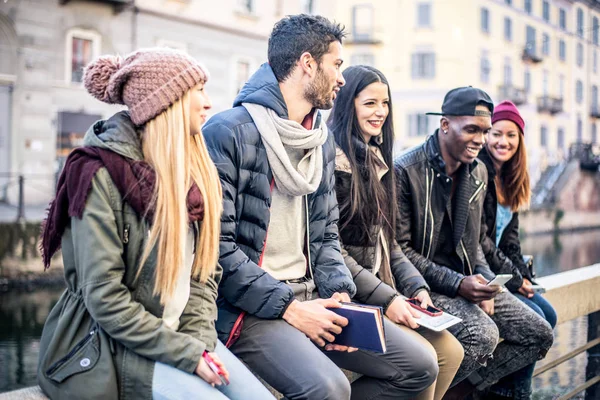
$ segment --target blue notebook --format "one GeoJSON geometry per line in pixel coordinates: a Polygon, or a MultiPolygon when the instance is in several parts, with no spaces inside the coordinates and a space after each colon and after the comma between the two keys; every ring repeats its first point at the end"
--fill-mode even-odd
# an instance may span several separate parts
{"type": "Polygon", "coordinates": [[[337,335],[333,343],[381,353],[386,353],[385,334],[383,320],[384,315],[382,307],[351,303],[342,303],[342,307],[328,309],[348,319],[348,325],[342,329],[341,333],[337,335]]]}

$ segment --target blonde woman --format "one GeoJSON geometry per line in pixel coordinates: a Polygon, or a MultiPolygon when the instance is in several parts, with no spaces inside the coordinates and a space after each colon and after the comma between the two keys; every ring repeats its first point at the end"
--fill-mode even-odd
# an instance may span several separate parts
{"type": "Polygon", "coordinates": [[[203,88],[209,76],[206,69],[186,54],[168,49],[139,50],[124,58],[109,56],[101,57],[86,68],[83,81],[89,93],[103,102],[127,105],[128,110],[96,123],[86,133],[83,147],[72,152],[65,165],[44,227],[42,245],[45,267],[49,266],[51,257],[61,246],[67,288],[46,321],[40,344],[38,380],[44,392],[51,398],[136,398],[175,399],[190,396],[215,399],[273,398],[256,379],[217,339],[214,323],[217,316],[216,299],[221,270],[217,264],[222,200],[218,174],[208,155],[200,129],[212,104],[203,88]]]}

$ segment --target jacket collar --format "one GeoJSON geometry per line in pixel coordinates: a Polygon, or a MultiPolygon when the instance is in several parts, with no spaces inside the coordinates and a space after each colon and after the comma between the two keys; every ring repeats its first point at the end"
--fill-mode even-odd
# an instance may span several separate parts
{"type": "Polygon", "coordinates": [[[264,63],[248,80],[238,94],[234,101],[233,107],[241,106],[244,103],[251,103],[261,105],[276,112],[279,117],[288,119],[288,110],[277,80],[272,69],[268,63],[264,63]]]}
{"type": "Polygon", "coordinates": [[[489,181],[493,181],[497,174],[494,166],[490,156],[486,148],[484,147],[480,152],[478,156],[479,160],[484,163],[488,171],[488,179],[489,181]]]}

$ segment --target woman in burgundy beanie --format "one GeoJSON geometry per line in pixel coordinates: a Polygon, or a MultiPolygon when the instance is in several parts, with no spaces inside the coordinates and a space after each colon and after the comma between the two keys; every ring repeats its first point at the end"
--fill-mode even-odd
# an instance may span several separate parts
{"type": "Polygon", "coordinates": [[[84,144],[69,155],[57,186],[56,198],[51,204],[43,229],[41,246],[45,268],[49,267],[52,257],[61,247],[67,289],[47,318],[40,343],[38,382],[49,398],[124,399],[179,399],[183,398],[240,399],[271,399],[271,395],[246,367],[218,341],[215,328],[217,288],[222,274],[218,261],[222,193],[218,173],[208,154],[201,130],[211,104],[204,87],[209,77],[207,69],[183,52],[159,48],[139,50],[125,57],[103,56],[88,65],[84,73],[84,86],[91,95],[106,103],[126,105],[128,109],[90,127],[84,138],[84,144]]]}
{"type": "MultiPolygon", "coordinates": [[[[557,321],[556,311],[539,293],[534,292],[532,272],[524,261],[520,244],[518,228],[518,210],[526,208],[529,204],[531,193],[524,136],[525,132],[525,123],[516,106],[511,101],[503,101],[495,107],[492,119],[492,130],[488,133],[486,144],[478,157],[487,165],[489,178],[488,185],[483,211],[485,237],[481,245],[492,271],[497,274],[512,274],[514,278],[505,285],[518,298],[543,317],[553,328],[557,321]]],[[[487,395],[489,399],[529,399],[531,395],[531,384],[535,364],[532,364],[504,378],[491,388],[491,392],[487,395]]]]}

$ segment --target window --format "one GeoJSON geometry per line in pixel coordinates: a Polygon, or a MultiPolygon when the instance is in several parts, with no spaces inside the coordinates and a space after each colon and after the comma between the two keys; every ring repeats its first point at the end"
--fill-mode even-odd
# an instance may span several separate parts
{"type": "Polygon", "coordinates": [[[309,14],[313,14],[314,12],[315,0],[304,0],[303,5],[303,9],[304,13],[309,14]]]}
{"type": "Polygon", "coordinates": [[[512,41],[512,21],[509,17],[505,17],[504,20],[504,37],[506,41],[512,41]]]}
{"type": "Polygon", "coordinates": [[[408,135],[411,137],[425,136],[431,133],[435,128],[436,123],[439,119],[435,117],[428,116],[423,113],[414,113],[408,115],[408,135]]]}
{"type": "Polygon", "coordinates": [[[564,97],[564,86],[565,79],[563,74],[562,74],[560,75],[559,76],[559,95],[562,100],[564,97]]]}
{"type": "Polygon", "coordinates": [[[536,54],[536,33],[535,29],[531,26],[527,26],[526,29],[526,48],[528,53],[534,55],[536,54]]]}
{"type": "Polygon", "coordinates": [[[566,10],[562,8],[560,8],[559,11],[559,25],[561,29],[566,31],[567,27],[566,26],[566,10]]]}
{"type": "Polygon", "coordinates": [[[592,38],[593,42],[595,45],[599,45],[600,44],[599,37],[599,19],[596,17],[594,17],[593,20],[593,25],[592,38]]]}
{"type": "Polygon", "coordinates": [[[559,57],[561,61],[565,61],[566,59],[566,44],[564,40],[560,40],[559,43],[559,57]]]}
{"type": "Polygon", "coordinates": [[[531,75],[529,70],[526,70],[524,76],[524,89],[526,93],[530,93],[531,91],[531,75]]]}
{"type": "Polygon", "coordinates": [[[510,6],[511,4],[512,6],[512,0],[505,0],[505,3],[510,6]]]}
{"type": "Polygon", "coordinates": [[[583,45],[580,43],[578,43],[576,49],[576,62],[578,67],[582,67],[583,65],[583,45]]]}
{"type": "Polygon", "coordinates": [[[481,28],[482,32],[487,33],[491,32],[490,31],[489,20],[489,10],[486,8],[481,8],[481,28]]]}
{"type": "Polygon", "coordinates": [[[505,58],[504,67],[504,79],[503,81],[505,86],[512,86],[512,67],[510,58],[506,57],[508,58],[505,58]]]}
{"type": "Polygon", "coordinates": [[[484,51],[482,54],[480,66],[480,78],[482,83],[489,83],[490,79],[491,64],[488,56],[488,52],[484,51]]]}
{"type": "Polygon", "coordinates": [[[576,136],[577,142],[582,142],[583,134],[583,125],[581,117],[581,115],[578,115],[577,124],[577,129],[576,136]]]}
{"type": "Polygon", "coordinates": [[[78,29],[72,29],[68,31],[66,38],[66,66],[65,81],[72,83],[81,83],[83,75],[83,68],[94,59],[99,56],[101,44],[101,36],[93,31],[78,29]]]}
{"type": "Polygon", "coordinates": [[[582,9],[578,7],[577,12],[577,34],[581,37],[585,36],[584,35],[584,14],[582,9]]]}
{"type": "Polygon", "coordinates": [[[251,65],[249,60],[240,59],[236,61],[235,78],[235,93],[237,94],[243,87],[249,78],[250,77],[251,65]]]}
{"type": "Polygon", "coordinates": [[[550,20],[550,5],[548,1],[546,0],[544,0],[542,4],[542,13],[543,19],[547,22],[551,21],[550,20]]]}
{"type": "Polygon", "coordinates": [[[372,37],[373,33],[373,20],[374,18],[372,5],[364,4],[362,5],[357,5],[353,7],[353,15],[352,22],[353,29],[352,31],[354,39],[359,41],[368,39],[372,37]]]}
{"type": "Polygon", "coordinates": [[[544,148],[546,148],[548,144],[547,129],[547,127],[542,125],[541,127],[540,136],[540,145],[544,148]]]}
{"type": "Polygon", "coordinates": [[[357,54],[352,54],[351,59],[351,65],[363,65],[374,66],[375,64],[375,59],[374,54],[370,53],[355,53],[357,54]]]}
{"type": "Polygon", "coordinates": [[[245,14],[253,14],[255,11],[254,5],[254,0],[238,0],[238,6],[241,12],[245,14]]]}
{"type": "Polygon", "coordinates": [[[591,140],[592,144],[596,144],[597,142],[597,127],[595,123],[592,123],[591,128],[591,140]]]}
{"type": "Polygon", "coordinates": [[[565,143],[565,132],[563,128],[559,128],[557,132],[557,147],[560,149],[564,149],[565,143]]]}
{"type": "Polygon", "coordinates": [[[543,55],[547,55],[546,56],[550,54],[550,38],[548,34],[543,34],[542,39],[542,51],[543,55]]]}
{"type": "Polygon", "coordinates": [[[529,14],[531,14],[532,10],[532,0],[524,0],[524,10],[529,14]]]}
{"type": "Polygon", "coordinates": [[[431,27],[431,3],[417,3],[417,19],[418,27],[431,27]]]}
{"type": "Polygon", "coordinates": [[[593,109],[596,113],[598,110],[598,87],[595,85],[593,85],[591,91],[591,101],[592,111],[593,109]]]}
{"type": "Polygon", "coordinates": [[[581,104],[583,100],[583,85],[581,80],[577,80],[576,83],[576,91],[575,95],[577,103],[581,104]]]}
{"type": "Polygon", "coordinates": [[[430,52],[419,52],[412,54],[412,78],[417,79],[433,79],[435,76],[435,54],[430,52]]]}

